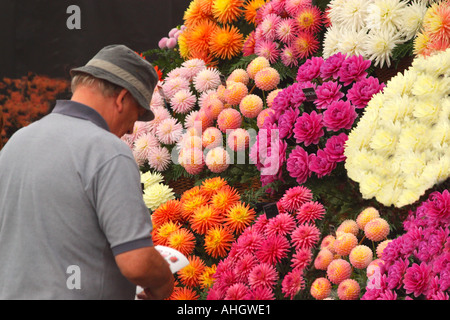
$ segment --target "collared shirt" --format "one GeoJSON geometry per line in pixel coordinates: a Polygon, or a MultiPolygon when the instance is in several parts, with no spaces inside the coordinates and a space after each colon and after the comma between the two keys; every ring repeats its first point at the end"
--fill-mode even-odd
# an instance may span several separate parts
{"type": "Polygon", "coordinates": [[[148,209],[143,202],[139,169],[129,147],[110,132],[104,119],[94,110],[82,104],[71,101],[58,101],[52,113],[14,134],[0,153],[0,299],[131,299],[135,297],[136,287],[121,274],[115,262],[115,255],[130,250],[153,245],[151,237],[152,225],[148,209]]]}

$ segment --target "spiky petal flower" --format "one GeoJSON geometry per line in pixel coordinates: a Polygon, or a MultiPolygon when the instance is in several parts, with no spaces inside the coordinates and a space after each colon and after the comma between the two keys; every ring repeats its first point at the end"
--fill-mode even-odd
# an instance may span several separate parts
{"type": "Polygon", "coordinates": [[[204,92],[208,90],[215,89],[221,84],[220,76],[220,72],[216,69],[210,68],[206,68],[201,71],[194,77],[193,82],[195,87],[198,92],[204,92]]]}
{"type": "Polygon", "coordinates": [[[178,271],[178,275],[180,280],[183,285],[190,287],[196,287],[199,283],[200,277],[204,270],[206,266],[204,261],[199,257],[194,255],[188,257],[189,265],[178,271]]]}
{"type": "Polygon", "coordinates": [[[217,0],[213,2],[211,9],[214,17],[218,22],[224,24],[231,23],[238,19],[242,14],[243,10],[241,9],[244,4],[244,0],[217,0]]]}
{"type": "Polygon", "coordinates": [[[315,246],[319,240],[320,235],[320,231],[315,225],[309,224],[302,224],[295,229],[292,233],[291,243],[298,249],[301,248],[311,248],[315,246]]]}
{"type": "Polygon", "coordinates": [[[305,281],[303,275],[303,271],[304,270],[296,268],[298,269],[294,269],[287,274],[284,278],[282,282],[282,294],[283,292],[285,297],[289,297],[292,300],[298,292],[304,289],[305,285],[305,281]]]}
{"type": "Polygon", "coordinates": [[[261,40],[256,43],[254,51],[257,56],[264,57],[272,63],[274,63],[278,60],[280,53],[280,51],[277,44],[271,40],[261,40]]]}
{"type": "Polygon", "coordinates": [[[235,239],[231,231],[226,227],[219,225],[208,230],[205,236],[205,248],[206,252],[214,258],[225,257],[230,249],[232,244],[235,239]]]}
{"type": "Polygon", "coordinates": [[[209,43],[211,52],[213,56],[222,59],[230,59],[238,55],[241,51],[243,44],[243,36],[235,26],[228,25],[217,29],[212,33],[211,38],[209,43]]]}
{"type": "Polygon", "coordinates": [[[275,285],[278,278],[278,273],[275,268],[271,264],[267,263],[260,263],[254,267],[250,273],[248,278],[250,287],[253,288],[264,287],[271,288],[275,285]]]}
{"type": "Polygon", "coordinates": [[[272,235],[274,236],[269,236],[262,242],[259,250],[256,254],[258,259],[263,262],[271,264],[275,264],[279,262],[283,258],[287,256],[287,253],[290,247],[288,240],[284,236],[278,235],[272,235]]]}
{"type": "Polygon", "coordinates": [[[294,39],[292,43],[292,47],[296,55],[301,59],[307,58],[313,55],[319,48],[319,42],[314,35],[308,32],[299,32],[295,39],[294,39]]]}
{"type": "Polygon", "coordinates": [[[189,256],[193,251],[195,247],[195,236],[190,230],[183,228],[178,229],[180,230],[176,230],[172,233],[170,235],[167,240],[167,245],[170,247],[175,249],[179,251],[184,255],[189,256]]]}
{"type": "Polygon", "coordinates": [[[288,211],[293,212],[299,209],[305,203],[312,200],[312,191],[307,188],[303,186],[296,186],[288,189],[280,200],[283,207],[287,209],[288,211]]]}
{"type": "Polygon", "coordinates": [[[204,205],[195,209],[189,220],[190,220],[192,230],[201,235],[204,235],[211,228],[221,223],[222,219],[221,213],[213,207],[209,205],[204,205]]]}

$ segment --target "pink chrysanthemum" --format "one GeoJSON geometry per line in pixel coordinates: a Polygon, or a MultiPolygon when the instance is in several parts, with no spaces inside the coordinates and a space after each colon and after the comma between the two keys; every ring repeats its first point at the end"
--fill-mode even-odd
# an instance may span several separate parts
{"type": "Polygon", "coordinates": [[[261,247],[259,249],[256,253],[257,259],[265,263],[275,264],[283,258],[287,256],[288,251],[290,247],[289,242],[284,236],[278,235],[272,235],[274,236],[269,236],[261,243],[261,247]]]}
{"type": "MultiPolygon", "coordinates": [[[[239,255],[252,254],[260,248],[261,244],[264,239],[264,236],[259,232],[253,231],[255,232],[244,232],[238,239],[235,245],[237,254],[239,255]]],[[[260,220],[261,215],[258,219],[257,221],[260,220]]],[[[249,228],[245,229],[249,231],[249,228]]]]}
{"type": "Polygon", "coordinates": [[[312,260],[312,253],[311,249],[299,249],[293,254],[291,262],[292,269],[297,269],[295,268],[302,269],[302,270],[308,267],[312,260]]]}
{"type": "Polygon", "coordinates": [[[198,92],[204,92],[208,90],[215,89],[221,84],[220,76],[220,72],[216,69],[210,68],[205,68],[196,75],[193,80],[194,86],[198,92]]]}
{"type": "Polygon", "coordinates": [[[312,191],[307,188],[303,186],[296,186],[288,189],[280,200],[283,207],[290,212],[294,212],[299,209],[305,203],[312,200],[312,191]]]}
{"type": "Polygon", "coordinates": [[[152,108],[152,110],[154,114],[155,118],[147,123],[150,132],[154,134],[156,133],[156,130],[159,125],[162,121],[171,117],[171,116],[168,110],[163,106],[162,107],[158,107],[152,108]]]}
{"type": "Polygon", "coordinates": [[[169,118],[162,121],[159,125],[156,131],[156,135],[159,141],[164,144],[169,145],[176,143],[181,137],[183,132],[183,128],[182,124],[178,122],[175,118],[169,118]]]}
{"type": "Polygon", "coordinates": [[[303,275],[303,270],[301,269],[295,269],[291,271],[284,277],[284,278],[282,282],[282,294],[283,292],[285,297],[289,297],[292,300],[296,296],[298,292],[304,289],[305,285],[305,281],[303,275]]]}
{"type": "Polygon", "coordinates": [[[286,66],[289,67],[294,67],[298,66],[298,62],[299,58],[296,52],[292,46],[290,45],[288,45],[284,47],[280,55],[282,63],[286,66]]]}
{"type": "Polygon", "coordinates": [[[428,288],[432,272],[432,267],[423,262],[419,265],[415,263],[410,267],[406,271],[403,281],[405,290],[407,294],[413,293],[415,297],[417,297],[425,293],[428,288]]]}
{"type": "Polygon", "coordinates": [[[152,134],[148,133],[148,134],[141,135],[140,137],[135,140],[133,152],[136,159],[139,160],[138,162],[147,160],[149,153],[149,152],[152,147],[156,147],[160,145],[157,139],[152,134]]]}
{"type": "Polygon", "coordinates": [[[264,262],[255,266],[250,273],[248,277],[249,285],[253,289],[260,287],[266,287],[271,288],[275,285],[278,280],[278,273],[275,268],[275,267],[270,264],[264,262]]]}
{"type": "Polygon", "coordinates": [[[298,28],[294,19],[288,18],[281,20],[276,30],[276,34],[278,39],[279,40],[286,44],[290,44],[295,38],[296,35],[298,31],[298,28]]]}
{"type": "Polygon", "coordinates": [[[202,70],[206,67],[206,63],[201,59],[195,58],[186,61],[182,63],[181,68],[181,75],[190,80],[191,80],[202,70]]]}
{"type": "Polygon", "coordinates": [[[279,51],[277,44],[273,41],[269,40],[260,40],[256,42],[255,47],[255,53],[257,56],[266,58],[271,63],[275,63],[279,57],[280,53],[280,49],[279,51]]]}
{"type": "Polygon", "coordinates": [[[280,75],[277,70],[271,67],[266,67],[258,72],[255,76],[255,86],[264,91],[270,91],[276,89],[278,85],[280,82],[280,75]]]}
{"type": "Polygon", "coordinates": [[[295,229],[292,233],[291,240],[296,249],[305,248],[309,249],[313,247],[318,243],[320,236],[320,231],[315,225],[309,224],[302,224],[295,229]]]}
{"type": "Polygon", "coordinates": [[[242,283],[236,283],[229,287],[226,292],[224,300],[243,300],[247,297],[249,290],[247,286],[242,283]]]}
{"type": "Polygon", "coordinates": [[[232,132],[228,134],[227,143],[228,147],[232,150],[236,152],[242,152],[249,148],[250,136],[249,132],[245,129],[241,128],[237,128],[239,129],[232,130],[232,132]]]}
{"type": "Polygon", "coordinates": [[[148,161],[150,168],[152,168],[160,172],[161,172],[165,171],[168,167],[171,161],[171,156],[167,148],[162,146],[158,146],[156,147],[150,148],[149,152],[148,153],[148,161]]]}
{"type": "Polygon", "coordinates": [[[166,98],[170,101],[170,100],[175,94],[177,92],[181,90],[188,90],[190,85],[189,81],[183,77],[177,77],[165,81],[162,86],[162,89],[166,98]]]}
{"type": "Polygon", "coordinates": [[[262,110],[263,108],[263,100],[257,95],[253,94],[249,94],[242,99],[240,103],[239,108],[243,116],[249,118],[256,118],[262,110]]]}
{"type": "Polygon", "coordinates": [[[326,212],[324,207],[321,203],[317,202],[310,201],[303,204],[296,213],[296,217],[300,224],[301,223],[306,223],[313,222],[316,220],[320,220],[322,219],[326,212]]]}
{"type": "Polygon", "coordinates": [[[272,41],[276,40],[278,24],[281,22],[281,17],[276,14],[271,13],[265,16],[263,20],[258,26],[261,30],[262,36],[266,39],[272,41]]]}
{"type": "Polygon", "coordinates": [[[230,161],[230,157],[227,151],[221,146],[209,150],[205,158],[205,162],[208,169],[215,173],[220,173],[224,171],[229,167],[230,161]]]}
{"type": "Polygon", "coordinates": [[[292,17],[295,17],[303,7],[311,6],[312,5],[312,1],[310,0],[286,0],[285,3],[285,8],[286,12],[292,17]]]}
{"type": "Polygon", "coordinates": [[[265,227],[265,235],[270,236],[278,235],[285,236],[293,231],[296,227],[296,223],[294,219],[291,214],[285,213],[280,213],[269,220],[265,227]]]}
{"type": "Polygon", "coordinates": [[[231,108],[226,108],[228,109],[225,109],[220,113],[218,117],[217,122],[219,128],[222,132],[226,133],[227,130],[240,128],[242,123],[242,117],[239,111],[236,110],[231,108]]]}
{"type": "Polygon", "coordinates": [[[248,38],[245,38],[242,49],[243,56],[249,56],[253,54],[254,54],[255,46],[256,42],[255,37],[255,31],[253,31],[246,37],[248,38]]]}
{"type": "Polygon", "coordinates": [[[170,103],[174,112],[183,114],[187,113],[192,110],[192,109],[197,101],[196,96],[189,90],[181,90],[176,93],[175,94],[170,101],[170,103]]]}
{"type": "Polygon", "coordinates": [[[272,289],[267,287],[256,287],[258,288],[250,289],[246,299],[249,300],[275,300],[275,296],[272,289]]]}
{"type": "Polygon", "coordinates": [[[295,17],[296,22],[300,30],[314,34],[318,33],[322,27],[323,23],[323,19],[321,10],[315,6],[306,6],[301,8],[295,17]]]}
{"type": "Polygon", "coordinates": [[[293,39],[292,46],[295,53],[300,59],[304,59],[309,57],[316,53],[319,48],[319,42],[314,35],[308,32],[299,32],[294,40],[293,39]]]}
{"type": "Polygon", "coordinates": [[[260,263],[258,261],[256,258],[253,254],[246,254],[242,256],[241,256],[239,260],[236,262],[234,269],[237,279],[237,281],[244,283],[248,283],[248,276],[253,268],[260,263]]]}
{"type": "Polygon", "coordinates": [[[312,111],[310,114],[304,113],[297,119],[294,128],[294,137],[298,143],[304,143],[305,146],[309,146],[311,144],[319,144],[320,138],[324,135],[323,122],[323,118],[322,114],[318,114],[316,111],[312,111]]]}
{"type": "MultiPolygon", "coordinates": [[[[185,126],[187,129],[190,128],[195,128],[195,120],[199,112],[199,110],[193,110],[186,116],[185,121],[185,126]]],[[[200,127],[199,130],[201,127],[200,125],[200,127]]]]}
{"type": "Polygon", "coordinates": [[[341,93],[342,85],[334,81],[327,81],[318,86],[316,90],[317,98],[315,101],[316,107],[319,109],[325,109],[332,103],[344,97],[344,93],[342,91],[341,93]]]}

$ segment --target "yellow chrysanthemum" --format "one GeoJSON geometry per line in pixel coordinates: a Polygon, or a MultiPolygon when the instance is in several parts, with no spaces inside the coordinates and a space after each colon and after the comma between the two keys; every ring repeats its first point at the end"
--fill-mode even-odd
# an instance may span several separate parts
{"type": "Polygon", "coordinates": [[[211,288],[213,285],[216,279],[214,277],[215,274],[217,269],[217,267],[215,264],[210,267],[206,266],[204,271],[200,277],[199,281],[200,283],[200,288],[203,289],[211,288]]]}
{"type": "Polygon", "coordinates": [[[215,226],[221,223],[222,217],[220,212],[210,205],[203,205],[196,208],[190,218],[191,227],[197,234],[203,235],[210,229],[215,226]]]}
{"type": "Polygon", "coordinates": [[[207,179],[203,181],[201,186],[200,188],[201,192],[209,198],[217,192],[218,190],[227,185],[227,181],[225,180],[221,177],[215,177],[213,178],[207,179]]]}
{"type": "Polygon", "coordinates": [[[244,4],[244,0],[215,0],[212,6],[212,13],[215,19],[219,22],[223,24],[230,23],[235,21],[241,17],[243,11],[241,8],[244,4]]]}
{"type": "Polygon", "coordinates": [[[203,273],[206,266],[204,261],[200,257],[196,256],[188,256],[189,265],[178,271],[178,275],[180,280],[183,285],[190,287],[194,287],[198,285],[200,280],[200,277],[203,273]]]}
{"type": "Polygon", "coordinates": [[[186,256],[191,255],[195,247],[195,238],[194,234],[190,231],[184,228],[181,228],[171,233],[167,239],[167,246],[168,246],[179,251],[186,256]]]}
{"type": "Polygon", "coordinates": [[[239,202],[229,208],[226,213],[225,220],[225,225],[229,227],[232,231],[236,233],[240,233],[255,220],[256,213],[254,209],[250,208],[250,205],[239,202]]]}
{"type": "Polygon", "coordinates": [[[210,49],[211,53],[214,57],[222,59],[230,59],[238,55],[241,51],[243,44],[243,36],[240,32],[238,28],[234,26],[227,25],[221,28],[218,28],[212,33],[210,43],[209,41],[210,49]]]}
{"type": "Polygon", "coordinates": [[[208,254],[214,258],[222,257],[221,258],[225,257],[230,249],[232,244],[235,239],[230,229],[221,225],[215,226],[217,227],[212,228],[206,233],[205,238],[205,249],[208,254]]]}
{"type": "Polygon", "coordinates": [[[170,221],[165,223],[164,223],[160,226],[158,228],[154,228],[152,232],[152,238],[155,245],[162,245],[166,246],[167,244],[167,240],[172,233],[181,228],[179,224],[178,224],[174,222],[170,221]]]}
{"type": "Polygon", "coordinates": [[[258,9],[262,7],[266,2],[266,0],[249,0],[244,6],[244,16],[246,21],[251,24],[256,24],[256,18],[258,9]]]}

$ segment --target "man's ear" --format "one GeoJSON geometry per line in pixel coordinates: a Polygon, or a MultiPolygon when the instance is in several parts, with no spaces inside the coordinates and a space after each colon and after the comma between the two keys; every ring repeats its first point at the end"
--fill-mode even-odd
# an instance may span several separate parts
{"type": "Polygon", "coordinates": [[[124,89],[123,88],[117,96],[115,100],[118,112],[120,113],[124,110],[124,106],[126,95],[128,94],[128,90],[124,89]]]}

